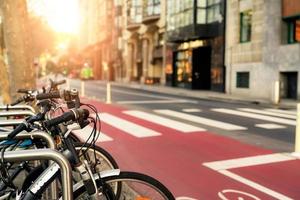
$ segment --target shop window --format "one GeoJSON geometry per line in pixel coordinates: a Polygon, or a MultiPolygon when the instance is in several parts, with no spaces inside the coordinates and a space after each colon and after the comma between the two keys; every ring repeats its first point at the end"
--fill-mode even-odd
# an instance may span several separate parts
{"type": "Polygon", "coordinates": [[[249,88],[249,72],[237,72],[237,76],[236,85],[237,88],[249,88]]]}
{"type": "Polygon", "coordinates": [[[295,43],[299,43],[300,41],[300,19],[294,18],[295,19],[290,19],[286,21],[287,25],[287,42],[290,44],[295,43]]]}
{"type": "Polygon", "coordinates": [[[251,37],[252,21],[252,10],[248,10],[240,13],[240,42],[247,42],[251,41],[251,37]]]}

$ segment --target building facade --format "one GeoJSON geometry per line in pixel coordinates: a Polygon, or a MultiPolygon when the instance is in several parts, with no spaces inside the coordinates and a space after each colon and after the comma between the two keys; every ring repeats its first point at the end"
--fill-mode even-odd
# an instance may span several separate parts
{"type": "Polygon", "coordinates": [[[126,0],[125,4],[126,16],[126,30],[124,31],[125,49],[124,57],[126,60],[126,75],[127,81],[136,81],[142,83],[149,84],[160,83],[164,82],[163,56],[165,25],[165,0],[126,0]]]}
{"type": "Polygon", "coordinates": [[[195,1],[191,0],[187,0],[183,1],[179,0],[167,0],[167,30],[166,39],[167,43],[166,58],[166,84],[175,87],[194,89],[209,90],[223,92],[225,85],[224,57],[225,55],[224,42],[225,6],[226,0],[199,0],[195,1]]]}
{"type": "Polygon", "coordinates": [[[276,94],[280,93],[280,98],[296,99],[300,99],[300,86],[299,82],[300,64],[300,4],[299,0],[274,0],[270,1],[260,0],[228,0],[227,5],[226,45],[226,93],[245,96],[251,98],[261,98],[276,101],[276,94]]]}
{"type": "Polygon", "coordinates": [[[80,55],[82,58],[83,62],[87,62],[93,69],[94,78],[104,80],[114,80],[115,75],[114,73],[115,71],[113,63],[115,56],[112,52],[113,52],[114,42],[112,42],[116,40],[113,39],[115,27],[113,22],[115,18],[114,5],[114,0],[80,0],[79,2],[82,19],[81,20],[81,26],[79,42],[80,55]]]}

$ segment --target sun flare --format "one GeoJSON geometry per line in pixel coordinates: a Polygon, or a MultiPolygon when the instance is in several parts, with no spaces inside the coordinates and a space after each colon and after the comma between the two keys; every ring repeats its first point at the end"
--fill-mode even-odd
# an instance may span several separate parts
{"type": "Polygon", "coordinates": [[[38,15],[45,18],[45,19],[50,26],[57,32],[62,33],[77,34],[79,30],[80,20],[80,18],[78,0],[39,0],[37,1],[31,0],[31,4],[33,5],[33,11],[38,15]]]}

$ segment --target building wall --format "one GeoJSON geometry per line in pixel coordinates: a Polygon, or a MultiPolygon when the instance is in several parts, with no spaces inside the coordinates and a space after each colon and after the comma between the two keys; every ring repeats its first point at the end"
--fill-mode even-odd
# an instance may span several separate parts
{"type": "MultiPolygon", "coordinates": [[[[153,57],[155,47],[157,40],[158,34],[160,33],[164,34],[165,28],[165,12],[166,4],[165,0],[161,0],[160,5],[161,9],[160,17],[156,20],[149,23],[140,23],[138,28],[130,30],[126,29],[129,26],[127,18],[129,17],[125,14],[126,18],[124,18],[125,24],[125,29],[123,30],[123,40],[125,44],[123,52],[123,57],[125,61],[126,65],[126,81],[131,81],[133,80],[138,81],[143,84],[149,82],[146,80],[160,79],[164,79],[165,74],[163,68],[164,59],[163,55],[161,61],[154,61],[153,57]],[[140,68],[142,68],[140,72],[140,68]]],[[[127,13],[128,2],[127,0],[123,0],[123,9],[124,13],[127,13]]]]}
{"type": "Polygon", "coordinates": [[[299,84],[300,68],[300,51],[299,43],[288,45],[283,44],[282,39],[282,34],[284,34],[282,17],[282,4],[281,0],[245,0],[241,1],[235,0],[229,0],[227,3],[226,49],[226,92],[231,94],[248,96],[254,98],[263,98],[269,100],[273,100],[275,91],[274,85],[276,81],[280,81],[280,72],[293,71],[298,71],[298,98],[300,86],[299,84]],[[253,10],[252,33],[251,42],[244,43],[240,43],[240,12],[251,7],[253,10]],[[236,73],[246,71],[250,72],[249,88],[236,88],[236,73]]]}

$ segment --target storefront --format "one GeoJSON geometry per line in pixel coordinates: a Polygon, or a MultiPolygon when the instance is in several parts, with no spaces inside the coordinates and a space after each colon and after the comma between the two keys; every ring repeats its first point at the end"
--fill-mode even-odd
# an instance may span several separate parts
{"type": "Polygon", "coordinates": [[[167,31],[167,41],[169,45],[167,50],[166,65],[166,84],[170,86],[192,89],[209,90],[224,92],[225,81],[224,66],[224,19],[225,1],[218,0],[214,1],[207,0],[197,1],[181,1],[179,2],[170,0],[168,1],[169,11],[167,17],[168,18],[167,31]],[[176,6],[176,2],[181,4],[177,5],[176,6]]]}

